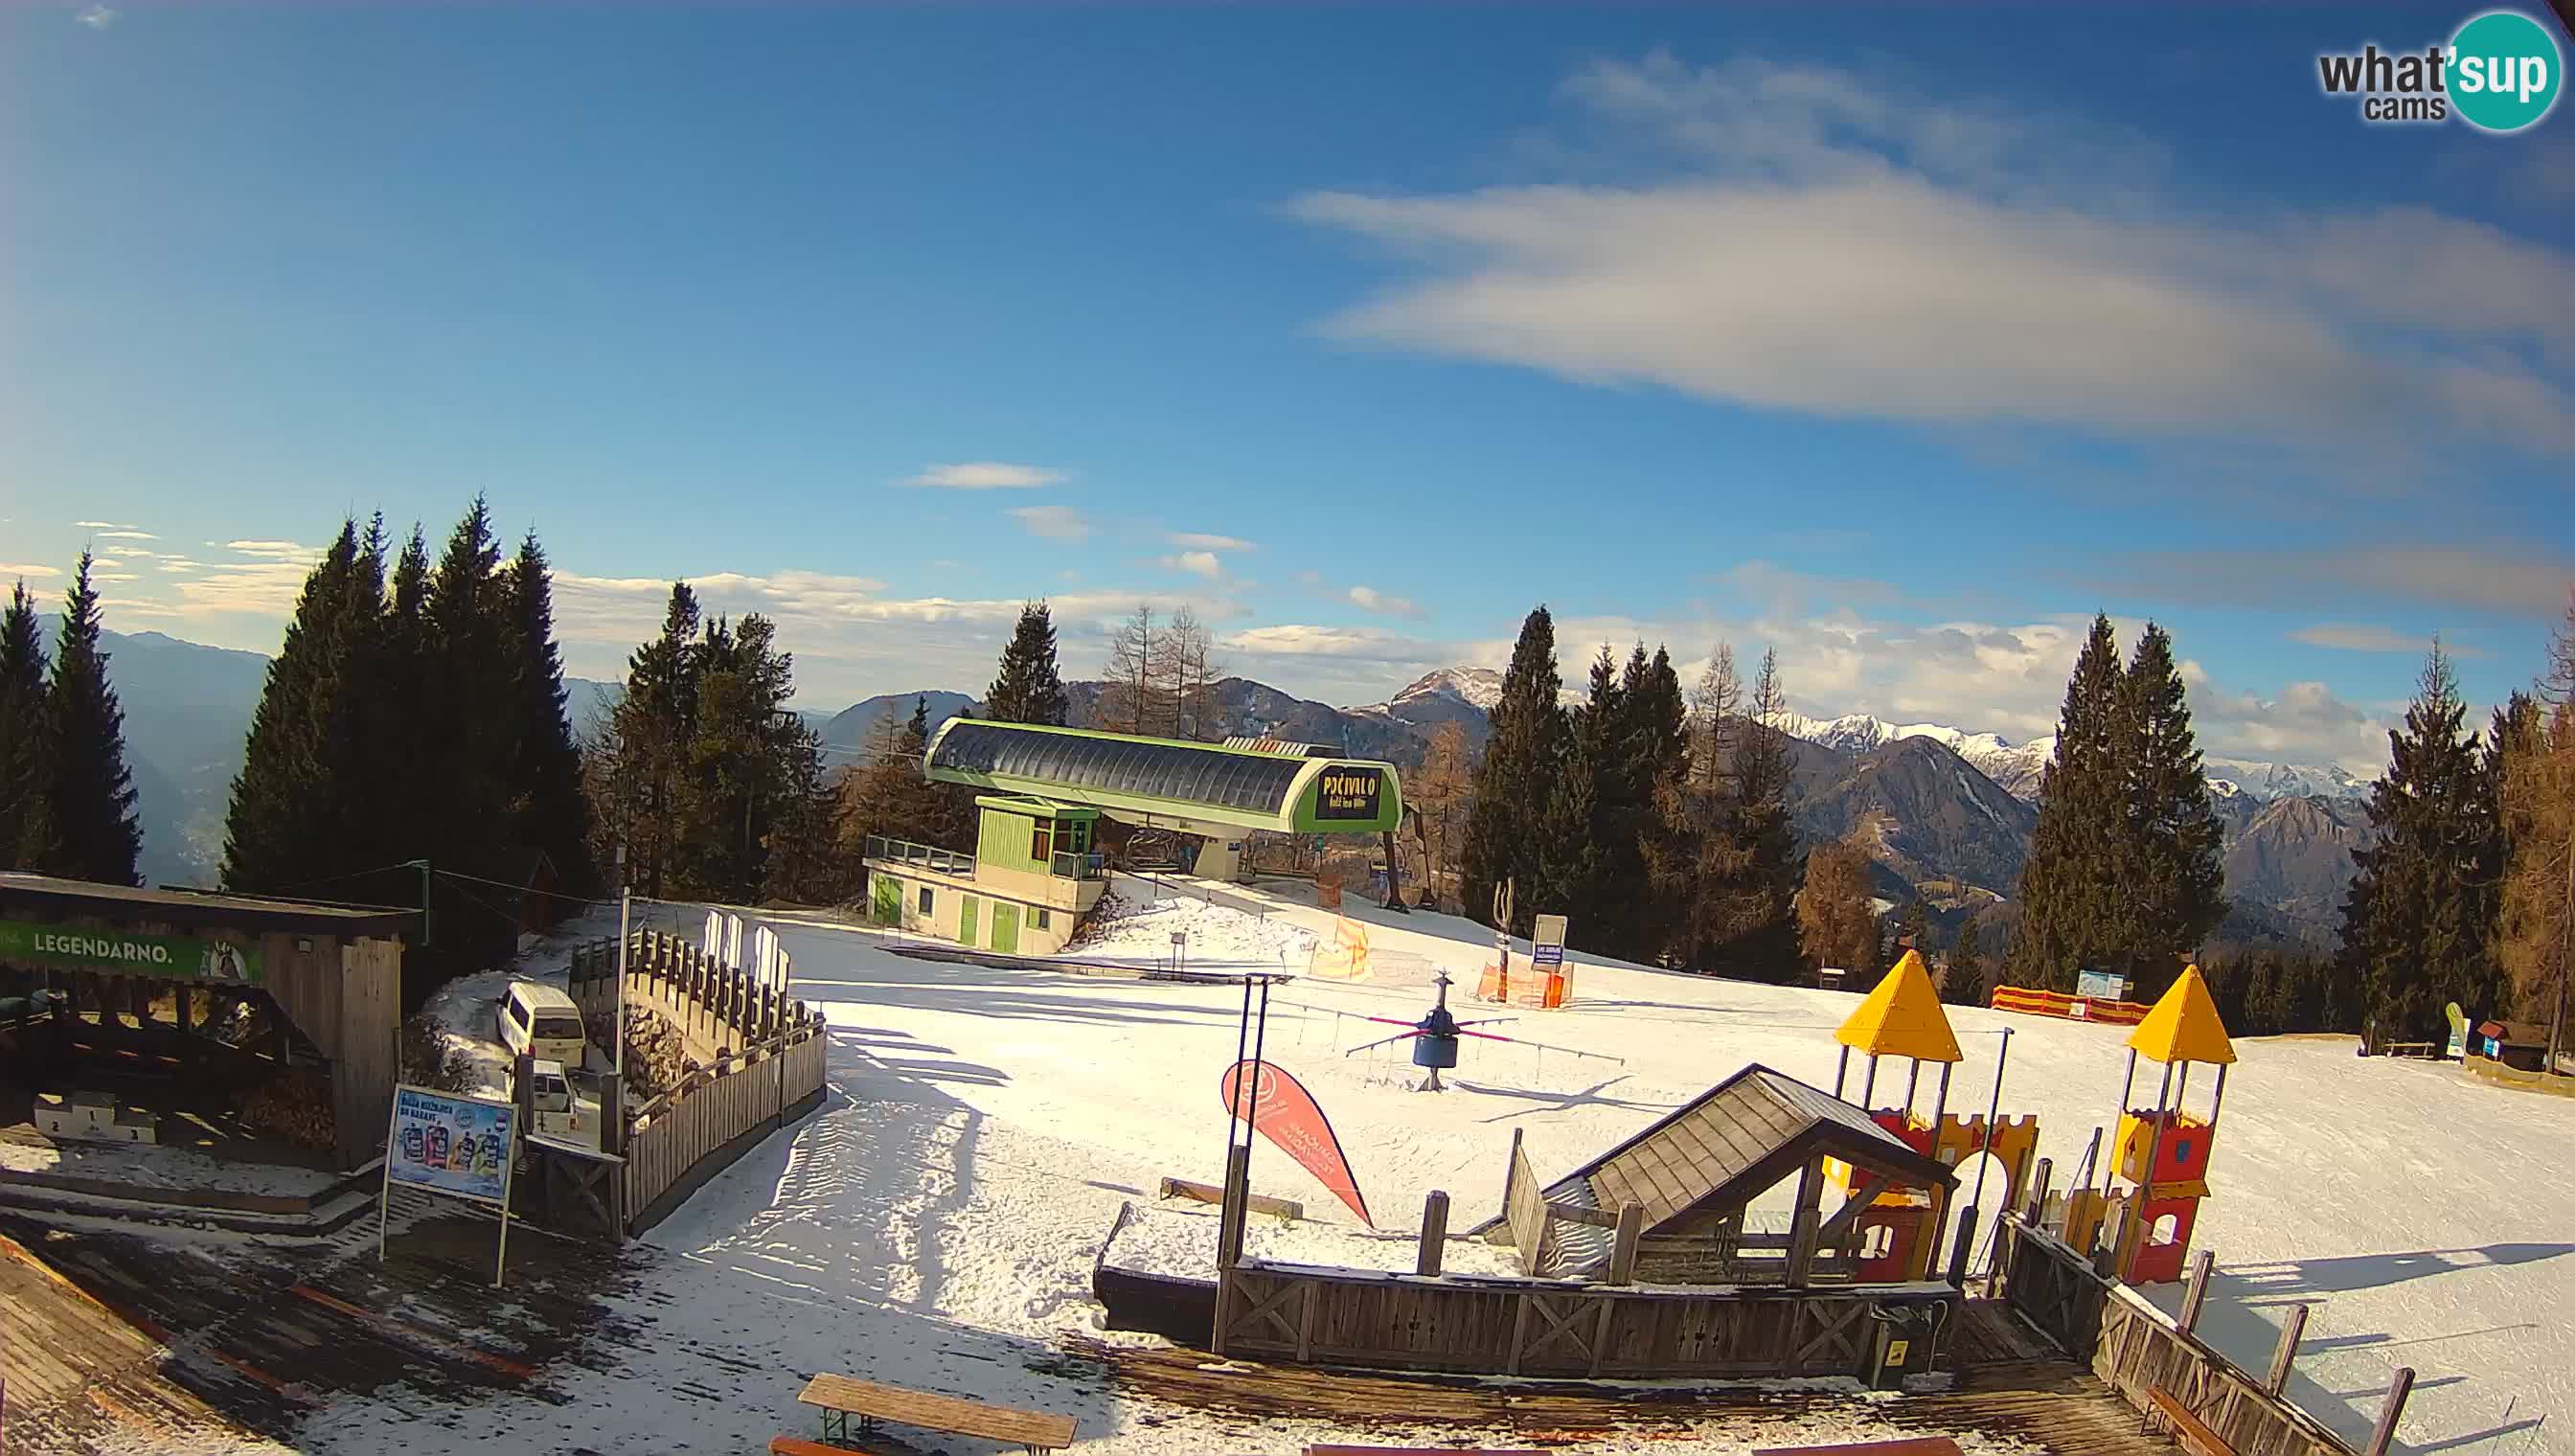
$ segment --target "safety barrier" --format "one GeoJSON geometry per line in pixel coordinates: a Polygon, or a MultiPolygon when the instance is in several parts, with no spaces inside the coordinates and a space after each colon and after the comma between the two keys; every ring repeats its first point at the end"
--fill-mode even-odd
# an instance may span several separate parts
{"type": "Polygon", "coordinates": [[[2042,990],[2005,985],[1994,987],[1989,1003],[1993,1009],[2131,1026],[2142,1020],[2151,1007],[2135,1002],[2068,995],[2042,990]]]}

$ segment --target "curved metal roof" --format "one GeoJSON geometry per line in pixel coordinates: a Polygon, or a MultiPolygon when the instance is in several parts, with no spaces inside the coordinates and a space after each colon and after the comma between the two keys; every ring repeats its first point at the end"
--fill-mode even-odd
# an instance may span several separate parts
{"type": "Polygon", "coordinates": [[[1208,745],[1114,735],[1030,730],[1024,726],[959,720],[945,727],[929,752],[926,770],[1045,780],[1072,789],[1140,795],[1272,815],[1285,813],[1297,789],[1299,776],[1312,760],[1208,745]]]}

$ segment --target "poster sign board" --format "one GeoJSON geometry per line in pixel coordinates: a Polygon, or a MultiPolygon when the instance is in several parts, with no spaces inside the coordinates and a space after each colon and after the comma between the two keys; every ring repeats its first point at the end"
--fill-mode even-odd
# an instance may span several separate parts
{"type": "Polygon", "coordinates": [[[84,926],[68,926],[0,919],[0,958],[20,964],[223,984],[262,984],[265,980],[259,947],[204,937],[154,934],[84,926]]]}
{"type": "Polygon", "coordinates": [[[2125,1000],[2128,992],[2128,979],[2114,972],[2085,969],[2078,972],[2076,995],[2088,999],[2125,1000]]]}
{"type": "Polygon", "coordinates": [[[1314,817],[1318,821],[1373,821],[1379,816],[1383,782],[1381,771],[1371,767],[1344,765],[1326,769],[1317,780],[1314,817]]]}
{"type": "Polygon", "coordinates": [[[510,1102],[451,1094],[405,1084],[397,1085],[386,1157],[388,1181],[474,1201],[498,1204],[506,1200],[518,1109],[510,1102]]]}
{"type": "Polygon", "coordinates": [[[1567,930],[1567,917],[1559,914],[1540,914],[1535,917],[1532,933],[1532,961],[1535,966],[1552,968],[1561,966],[1567,930]]]}
{"type": "Polygon", "coordinates": [[[378,1261],[384,1261],[392,1188],[398,1184],[493,1207],[500,1216],[494,1285],[503,1283],[512,1178],[520,1131],[517,1106],[510,1101],[453,1094],[405,1083],[396,1084],[384,1163],[384,1184],[379,1201],[378,1261]]]}

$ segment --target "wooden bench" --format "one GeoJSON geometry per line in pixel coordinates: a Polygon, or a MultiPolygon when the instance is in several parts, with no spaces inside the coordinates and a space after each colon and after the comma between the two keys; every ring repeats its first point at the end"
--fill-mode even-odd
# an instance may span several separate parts
{"type": "Polygon", "coordinates": [[[2393,1057],[2431,1058],[2435,1056],[2435,1043],[2427,1041],[2396,1041],[2382,1044],[2382,1054],[2393,1057]]]}
{"type": "Polygon", "coordinates": [[[2190,1456],[2237,1456],[2232,1448],[2176,1397],[2162,1387],[2153,1387],[2147,1391],[2147,1406],[2142,1423],[2149,1425],[2159,1415],[2169,1424],[2174,1438],[2190,1456]]]}
{"type": "MultiPolygon", "coordinates": [[[[1077,1423],[1072,1417],[1012,1409],[969,1400],[910,1390],[825,1372],[811,1378],[798,1400],[824,1411],[825,1441],[850,1448],[850,1419],[855,1416],[862,1435],[877,1421],[1019,1445],[1032,1454],[1060,1450],[1073,1444],[1077,1423]]],[[[783,1452],[772,1442],[777,1456],[814,1456],[814,1451],[783,1452]]],[[[815,1448],[829,1453],[831,1445],[815,1448]]]]}

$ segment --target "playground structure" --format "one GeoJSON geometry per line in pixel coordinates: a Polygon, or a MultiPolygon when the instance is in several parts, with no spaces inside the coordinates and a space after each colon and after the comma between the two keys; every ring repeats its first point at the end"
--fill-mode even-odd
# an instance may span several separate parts
{"type": "Polygon", "coordinates": [[[1135,827],[1171,831],[1185,845],[1179,857],[1187,873],[1222,881],[1246,878],[1244,844],[1252,830],[1307,835],[1375,833],[1388,844],[1403,812],[1399,780],[1391,763],[1333,756],[1317,745],[1261,740],[1251,745],[1218,745],[1085,729],[956,719],[941,728],[923,756],[926,779],[979,787],[977,847],[969,852],[872,835],[866,845],[871,916],[883,923],[1006,953],[1051,954],[1062,950],[1108,889],[1099,821],[1106,816],[1135,827]]]}
{"type": "MultiPolygon", "coordinates": [[[[1919,952],[1909,949],[1835,1032],[1842,1049],[1836,1065],[1834,1096],[1843,1096],[1853,1050],[1867,1059],[1858,1100],[1871,1119],[1916,1152],[1952,1169],[1982,1153],[1991,1153],[2005,1170],[2004,1205],[2015,1202],[2035,1152],[2039,1130],[2035,1116],[1953,1115],[1946,1110],[1951,1074],[1962,1055],[1919,952]],[[1871,1107],[1882,1057],[1902,1057],[1909,1063],[1903,1103],[1890,1107],[1871,1107]],[[1927,1061],[1941,1068],[1928,1119],[1915,1116],[1921,1069],[1927,1061]]],[[[1862,1279],[1927,1279],[1948,1215],[1947,1187],[1909,1187],[1880,1190],[1858,1218],[1857,1273],[1862,1279]]],[[[1828,1163],[1827,1175],[1837,1187],[1852,1190],[1854,1173],[1849,1163],[1828,1163]]]]}
{"type": "Polygon", "coordinates": [[[2231,1043],[2199,968],[2191,964],[2130,1034],[2116,1131],[2098,1190],[2080,1184],[2069,1190],[2064,1211],[2064,1242],[2080,1250],[2099,1248],[2104,1227],[2111,1230],[2108,1275],[2132,1284],[2175,1282],[2182,1277],[2199,1203],[2209,1195],[2207,1179],[2216,1125],[2222,1107],[2227,1068],[2236,1060],[2231,1043]],[[2193,1063],[2217,1067],[2207,1116],[2194,1116],[2183,1108],[2193,1063]],[[2163,1073],[2151,1106],[2131,1107],[2139,1057],[2161,1064],[2163,1073]]]}

